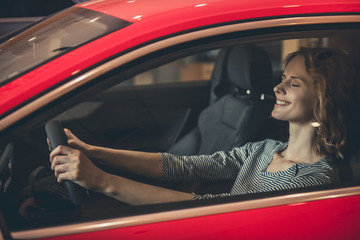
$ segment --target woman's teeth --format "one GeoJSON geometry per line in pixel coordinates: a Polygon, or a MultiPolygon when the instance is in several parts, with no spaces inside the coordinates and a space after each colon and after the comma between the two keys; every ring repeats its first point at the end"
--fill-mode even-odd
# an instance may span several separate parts
{"type": "Polygon", "coordinates": [[[289,103],[285,101],[280,100],[276,100],[276,104],[285,106],[286,105],[290,104],[289,103]]]}

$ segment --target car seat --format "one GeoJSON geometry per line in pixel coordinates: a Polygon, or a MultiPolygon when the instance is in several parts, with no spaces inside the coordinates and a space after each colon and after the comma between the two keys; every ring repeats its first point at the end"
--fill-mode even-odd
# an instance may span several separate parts
{"type": "Polygon", "coordinates": [[[263,50],[254,46],[238,46],[222,50],[219,54],[214,70],[211,81],[210,105],[200,113],[197,127],[183,137],[167,151],[174,154],[185,155],[211,154],[219,150],[230,150],[236,146],[240,146],[247,142],[255,140],[261,131],[264,124],[269,118],[274,103],[273,90],[273,77],[271,61],[267,53],[263,50]]]}

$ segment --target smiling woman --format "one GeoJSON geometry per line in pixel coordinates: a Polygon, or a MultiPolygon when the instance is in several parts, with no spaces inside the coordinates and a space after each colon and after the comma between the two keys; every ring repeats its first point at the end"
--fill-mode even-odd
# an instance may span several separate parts
{"type": "MultiPolygon", "coordinates": [[[[304,48],[299,51],[289,55],[284,65],[289,66],[293,59],[300,55],[306,70],[303,80],[304,89],[307,95],[303,95],[305,99],[305,103],[302,107],[303,109],[310,108],[312,109],[311,115],[317,127],[315,136],[316,150],[320,155],[334,155],[343,159],[343,153],[349,132],[347,128],[351,120],[349,115],[352,108],[351,104],[354,99],[352,95],[355,77],[355,72],[349,57],[342,51],[334,49],[306,49],[304,48]],[[305,87],[310,84],[310,89],[305,87]],[[313,98],[309,94],[314,96],[313,98]]],[[[302,87],[301,83],[292,87],[302,87]]]]}
{"type": "Polygon", "coordinates": [[[276,103],[272,112],[272,116],[277,119],[291,122],[299,124],[307,124],[313,117],[313,109],[315,105],[316,99],[315,97],[314,82],[313,78],[308,73],[305,66],[304,57],[300,56],[290,60],[286,64],[285,70],[282,75],[282,82],[276,86],[275,85],[274,91],[276,95],[276,103]]]}
{"type": "MultiPolygon", "coordinates": [[[[325,53],[330,53],[330,49],[303,48],[298,51],[290,54],[286,61],[282,82],[274,88],[277,100],[272,115],[275,119],[289,121],[289,141],[285,143],[269,139],[255,143],[249,143],[228,152],[220,151],[211,155],[189,156],[180,156],[164,153],[149,153],[118,150],[94,146],[84,143],[69,131],[67,131],[70,147],[60,147],[53,150],[50,156],[52,167],[59,182],[69,180],[93,191],[99,192],[124,202],[135,205],[218,197],[322,185],[334,183],[338,180],[337,172],[334,161],[337,157],[341,157],[346,134],[344,123],[337,120],[333,121],[338,125],[333,126],[332,119],[326,116],[327,106],[337,104],[343,112],[350,103],[350,97],[340,94],[335,98],[328,89],[332,88],[333,76],[343,76],[347,78],[342,81],[337,80],[338,92],[351,92],[353,76],[349,76],[342,62],[343,55],[338,56],[334,49],[331,53],[331,59],[324,60],[318,58],[325,53]],[[230,192],[215,195],[209,194],[202,196],[195,193],[191,194],[158,187],[145,184],[104,172],[91,163],[90,158],[96,158],[99,163],[158,180],[162,179],[168,181],[216,181],[230,179],[234,182],[230,192]],[[329,125],[331,130],[337,127],[337,136],[327,139],[323,132],[329,129],[329,125]],[[338,72],[330,78],[322,69],[328,69],[327,64],[338,72]],[[315,121],[320,121],[320,126],[318,131],[310,124],[315,121]],[[317,117],[325,115],[321,120],[317,117]],[[280,179],[277,174],[283,175],[280,179]]],[[[342,112],[341,119],[347,115],[342,112]]]]}
{"type": "MultiPolygon", "coordinates": [[[[302,133],[311,133],[305,140],[312,145],[306,149],[312,153],[313,160],[323,156],[332,156],[336,158],[344,158],[344,150],[349,132],[345,123],[351,122],[349,115],[351,107],[351,94],[355,78],[354,69],[350,67],[349,57],[344,52],[334,49],[328,49],[316,48],[312,49],[302,48],[299,51],[289,54],[285,61],[285,70],[283,74],[282,82],[274,88],[277,100],[272,115],[275,118],[289,121],[290,125],[290,134],[289,143],[292,138],[299,138],[298,130],[301,129],[302,133]]],[[[294,162],[291,158],[298,158],[302,155],[290,155],[290,161],[294,162]]],[[[282,157],[289,158],[288,152],[284,151],[282,157]]]]}

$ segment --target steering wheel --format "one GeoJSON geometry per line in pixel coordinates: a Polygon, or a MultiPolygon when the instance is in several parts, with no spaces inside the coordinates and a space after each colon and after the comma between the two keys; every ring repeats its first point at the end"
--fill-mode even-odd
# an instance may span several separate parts
{"type": "MultiPolygon", "coordinates": [[[[67,146],[67,137],[62,126],[60,122],[55,120],[53,120],[48,122],[45,126],[46,133],[48,138],[50,142],[51,148],[54,149],[58,146],[60,145],[67,146]]],[[[75,205],[79,205],[85,202],[88,197],[87,190],[84,188],[70,181],[65,181],[64,183],[67,191],[73,204],[75,205]]]]}

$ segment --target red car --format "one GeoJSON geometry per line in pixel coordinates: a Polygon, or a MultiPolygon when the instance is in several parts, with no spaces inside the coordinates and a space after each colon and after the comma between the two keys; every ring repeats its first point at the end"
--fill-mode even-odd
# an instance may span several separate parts
{"type": "MultiPolygon", "coordinates": [[[[85,200],[75,204],[63,184],[57,184],[49,165],[49,153],[44,125],[51,120],[57,120],[83,140],[89,143],[117,148],[156,152],[169,152],[186,155],[211,153],[218,150],[229,150],[244,143],[268,138],[287,139],[287,126],[268,117],[274,102],[273,86],[281,80],[282,62],[287,54],[302,47],[324,47],[341,48],[351,55],[359,67],[360,59],[360,1],[319,0],[267,1],[209,0],[205,1],[189,0],[174,1],[152,0],[95,0],[71,7],[47,18],[0,44],[0,211],[1,238],[6,239],[291,239],[360,239],[360,229],[357,225],[360,221],[360,160],[356,150],[339,168],[340,181],[335,184],[309,188],[199,200],[138,206],[132,206],[89,191],[85,200]],[[255,108],[259,112],[253,113],[249,108],[255,108]]],[[[120,171],[103,167],[108,171],[140,181],[190,192],[204,183],[193,185],[156,182],[120,171]]],[[[225,192],[229,187],[227,182],[217,182],[201,187],[208,192],[225,192]]],[[[353,149],[357,150],[360,143],[352,142],[353,149]]],[[[359,109],[354,109],[354,118],[358,117],[359,109]]]]}

